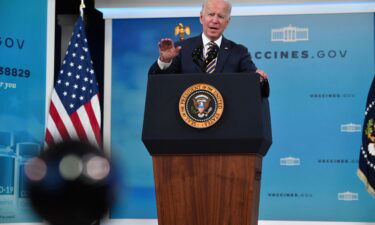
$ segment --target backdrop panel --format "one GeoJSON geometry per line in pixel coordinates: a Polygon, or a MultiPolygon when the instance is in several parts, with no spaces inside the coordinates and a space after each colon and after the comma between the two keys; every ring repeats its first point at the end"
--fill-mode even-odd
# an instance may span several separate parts
{"type": "Polygon", "coordinates": [[[31,157],[37,155],[44,138],[46,71],[46,48],[47,26],[47,0],[37,0],[29,4],[21,0],[0,1],[0,100],[1,104],[0,111],[0,223],[17,222],[34,222],[39,220],[32,215],[31,210],[27,202],[27,193],[25,188],[23,168],[26,160],[31,157]]]}
{"type": "MultiPolygon", "coordinates": [[[[225,34],[226,37],[248,47],[257,66],[270,74],[271,94],[270,100],[274,143],[264,161],[264,168],[261,195],[260,220],[340,221],[375,222],[375,214],[371,213],[375,207],[375,203],[356,176],[364,108],[367,92],[374,73],[374,15],[370,13],[357,14],[303,15],[273,16],[254,16],[232,17],[231,22],[225,34]]],[[[156,218],[156,208],[151,159],[141,141],[141,135],[148,67],[158,58],[157,43],[162,37],[174,37],[174,27],[180,23],[191,27],[193,37],[200,34],[201,28],[198,18],[167,18],[165,19],[125,19],[113,20],[112,105],[111,140],[112,152],[115,159],[121,162],[124,179],[118,203],[111,211],[111,218],[156,218]]]]}

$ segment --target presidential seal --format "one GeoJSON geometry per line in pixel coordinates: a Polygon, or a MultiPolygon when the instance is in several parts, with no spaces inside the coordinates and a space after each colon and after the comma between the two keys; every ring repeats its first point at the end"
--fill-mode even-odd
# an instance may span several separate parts
{"type": "Polygon", "coordinates": [[[200,83],[191,86],[185,90],[180,98],[179,103],[179,111],[182,118],[188,125],[197,128],[206,128],[211,126],[215,124],[221,117],[223,113],[224,107],[224,103],[223,98],[219,91],[211,85],[200,83]]]}

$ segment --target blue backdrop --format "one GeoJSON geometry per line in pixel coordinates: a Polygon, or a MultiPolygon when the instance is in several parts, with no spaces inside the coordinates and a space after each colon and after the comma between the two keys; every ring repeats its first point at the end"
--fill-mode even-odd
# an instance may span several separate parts
{"type": "Polygon", "coordinates": [[[47,4],[47,0],[34,0],[31,5],[22,0],[15,0],[11,1],[0,1],[0,105],[0,223],[19,222],[30,222],[41,221],[33,216],[27,201],[27,193],[25,189],[23,167],[26,160],[39,152],[39,148],[43,142],[44,136],[46,72],[47,4]]]}
{"type": "MultiPolygon", "coordinates": [[[[264,159],[260,206],[260,220],[354,221],[359,222],[375,222],[375,203],[356,176],[366,95],[374,74],[374,15],[370,13],[362,14],[344,14],[232,17],[231,22],[225,33],[225,37],[247,46],[256,65],[270,75],[271,94],[270,99],[273,135],[273,144],[268,154],[264,159]]],[[[113,21],[112,108],[111,136],[112,154],[122,164],[123,182],[117,205],[111,211],[111,218],[156,218],[156,207],[151,158],[141,142],[141,136],[148,68],[158,57],[157,43],[161,38],[174,36],[174,27],[180,23],[191,27],[193,37],[200,34],[201,28],[198,18],[169,18],[165,19],[122,19],[113,21]]]]}

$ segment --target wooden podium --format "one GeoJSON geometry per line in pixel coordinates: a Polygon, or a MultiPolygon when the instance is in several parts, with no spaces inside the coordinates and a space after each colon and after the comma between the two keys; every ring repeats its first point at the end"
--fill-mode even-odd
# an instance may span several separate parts
{"type": "Polygon", "coordinates": [[[272,142],[269,108],[267,99],[261,97],[261,93],[258,74],[223,74],[212,76],[204,75],[187,75],[153,75],[149,77],[148,85],[142,138],[145,145],[152,156],[153,160],[158,217],[159,225],[256,225],[258,221],[259,200],[262,158],[267,152],[272,142]],[[220,91],[224,99],[224,110],[222,118],[213,126],[205,129],[199,129],[193,128],[184,123],[178,112],[178,101],[184,90],[196,83],[205,83],[213,86],[220,91]]]}

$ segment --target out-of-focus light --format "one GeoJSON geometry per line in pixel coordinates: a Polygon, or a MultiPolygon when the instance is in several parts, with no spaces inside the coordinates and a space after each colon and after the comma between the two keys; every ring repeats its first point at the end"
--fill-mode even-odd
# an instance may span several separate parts
{"type": "Polygon", "coordinates": [[[37,158],[32,158],[34,159],[31,159],[27,162],[24,170],[27,177],[32,181],[39,181],[43,179],[46,176],[47,172],[47,167],[45,162],[41,159],[37,158]]]}
{"type": "Polygon", "coordinates": [[[78,156],[72,154],[65,156],[61,161],[59,165],[59,169],[61,176],[67,180],[74,180],[79,177],[82,173],[83,169],[83,165],[82,161],[78,156]]]}
{"type": "Polygon", "coordinates": [[[88,157],[87,161],[85,163],[85,175],[91,179],[96,180],[101,180],[107,177],[110,171],[110,165],[107,159],[104,158],[99,156],[90,156],[92,157],[88,157]]]}

